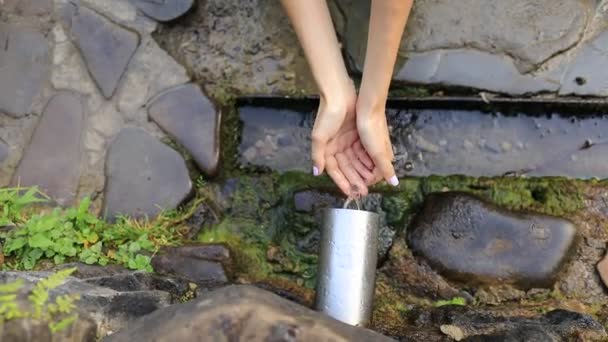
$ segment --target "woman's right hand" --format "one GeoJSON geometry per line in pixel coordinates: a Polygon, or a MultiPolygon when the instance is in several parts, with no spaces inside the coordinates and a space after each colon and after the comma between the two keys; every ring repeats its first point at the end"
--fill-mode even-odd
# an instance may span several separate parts
{"type": "Polygon", "coordinates": [[[357,128],[361,142],[365,150],[372,160],[375,166],[373,171],[374,177],[373,183],[377,183],[382,179],[386,180],[391,186],[397,186],[399,182],[392,164],[394,157],[384,106],[368,106],[360,97],[356,109],[357,128]]]}

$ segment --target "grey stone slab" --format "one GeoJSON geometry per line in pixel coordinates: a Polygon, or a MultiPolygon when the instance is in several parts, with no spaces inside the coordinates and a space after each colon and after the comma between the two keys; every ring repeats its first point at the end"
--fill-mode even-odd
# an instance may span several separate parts
{"type": "Polygon", "coordinates": [[[126,69],[140,42],[139,34],[121,26],[93,10],[81,5],[68,5],[64,15],[70,27],[70,35],[81,53],[89,72],[104,96],[108,99],[112,97],[126,69]]]}
{"type": "Polygon", "coordinates": [[[0,166],[4,160],[8,157],[9,153],[9,147],[4,141],[0,140],[0,166]]]}
{"type": "Polygon", "coordinates": [[[23,24],[14,24],[0,23],[0,43],[3,48],[0,51],[0,111],[16,117],[23,116],[29,112],[36,96],[39,95],[45,83],[49,79],[51,61],[50,46],[45,37],[37,28],[23,24]]]}
{"type": "Polygon", "coordinates": [[[154,19],[163,22],[171,21],[183,15],[190,10],[193,4],[193,0],[132,0],[135,5],[144,13],[154,19]]]}
{"type": "Polygon", "coordinates": [[[42,191],[51,197],[60,205],[67,206],[73,203],[76,193],[81,172],[82,140],[85,118],[83,103],[80,95],[70,92],[62,92],[53,96],[49,101],[46,106],[29,144],[25,149],[23,156],[13,177],[12,184],[23,186],[39,186],[42,191]]]}
{"type": "Polygon", "coordinates": [[[461,49],[459,50],[448,50],[434,51],[417,54],[410,54],[410,58],[397,73],[394,78],[403,81],[424,84],[438,84],[450,86],[457,86],[474,88],[513,95],[520,95],[543,92],[553,92],[558,90],[560,84],[535,76],[522,74],[518,71],[511,58],[471,49],[461,49]]]}
{"type": "Polygon", "coordinates": [[[154,340],[196,341],[200,340],[223,341],[228,339],[256,341],[334,341],[339,342],[376,341],[381,342],[394,340],[366,329],[345,324],[268,292],[254,287],[241,285],[225,287],[205,294],[189,303],[180,304],[159,310],[139,320],[128,328],[108,337],[103,341],[114,342],[141,340],[154,340]],[[234,329],[235,325],[243,328],[234,329]]]}
{"type": "MultiPolygon", "coordinates": [[[[472,0],[436,0],[434,1],[414,1],[414,6],[401,43],[400,52],[403,56],[411,52],[422,52],[439,49],[457,49],[468,47],[495,54],[512,56],[519,72],[527,72],[556,54],[573,46],[582,36],[595,8],[594,1],[576,0],[520,0],[498,1],[472,0]]],[[[360,71],[363,65],[370,8],[369,1],[335,0],[338,10],[333,12],[335,18],[346,17],[345,32],[340,32],[344,39],[346,50],[360,71]]]]}
{"type": "Polygon", "coordinates": [[[119,215],[125,215],[133,217],[153,217],[163,209],[172,209],[178,206],[190,193],[192,185],[184,160],[178,153],[139,128],[123,128],[118,134],[110,146],[107,154],[106,169],[106,184],[103,213],[110,219],[114,219],[119,215]]]}
{"type": "Polygon", "coordinates": [[[585,43],[569,66],[562,80],[562,85],[559,91],[560,95],[601,96],[608,96],[608,29],[595,38],[585,43]]]}
{"type": "Polygon", "coordinates": [[[171,89],[152,100],[148,107],[148,112],[151,118],[163,129],[187,149],[192,155],[200,169],[207,175],[211,176],[216,175],[219,161],[220,139],[220,125],[221,115],[212,102],[206,97],[198,86],[193,83],[171,89]]]}
{"type": "Polygon", "coordinates": [[[15,14],[23,16],[41,16],[51,14],[53,9],[53,5],[52,0],[5,0],[2,6],[4,11],[15,14]]]}
{"type": "Polygon", "coordinates": [[[555,217],[522,213],[503,210],[468,194],[454,192],[430,194],[426,199],[423,208],[415,217],[407,229],[407,237],[408,245],[414,253],[421,256],[446,277],[472,285],[485,284],[511,284],[526,288],[536,288],[551,287],[568,256],[575,240],[576,228],[570,221],[555,217]]]}

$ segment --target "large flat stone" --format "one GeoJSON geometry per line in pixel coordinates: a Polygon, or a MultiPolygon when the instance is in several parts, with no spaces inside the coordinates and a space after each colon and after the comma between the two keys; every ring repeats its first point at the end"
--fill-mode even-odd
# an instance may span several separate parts
{"type": "Polygon", "coordinates": [[[457,50],[440,50],[428,52],[409,54],[409,58],[393,79],[422,84],[437,84],[449,86],[458,86],[467,87],[514,95],[556,91],[559,87],[558,83],[535,76],[521,74],[518,70],[510,57],[498,55],[471,49],[461,49],[457,50]]]}
{"type": "Polygon", "coordinates": [[[3,4],[3,11],[23,16],[40,16],[50,14],[53,8],[52,0],[5,0],[3,4]]]}
{"type": "MultiPolygon", "coordinates": [[[[416,1],[403,37],[399,53],[404,56],[411,52],[419,52],[443,49],[457,49],[468,47],[494,54],[512,56],[519,72],[527,72],[557,53],[574,45],[582,35],[594,9],[593,2],[581,0],[523,0],[501,1],[467,0],[458,1],[444,0],[416,1]]],[[[344,17],[346,22],[342,36],[348,53],[360,71],[363,65],[370,8],[369,1],[335,0],[338,6],[334,13],[334,18],[344,17]]]]}
{"type": "Polygon", "coordinates": [[[140,340],[174,341],[198,341],[203,340],[211,342],[244,340],[253,342],[272,341],[367,341],[395,341],[389,338],[368,330],[347,325],[255,287],[241,286],[230,286],[205,294],[189,303],[174,305],[165,309],[159,310],[132,324],[126,329],[108,337],[105,341],[116,342],[140,340]]]}
{"type": "Polygon", "coordinates": [[[126,69],[140,42],[139,34],[123,27],[91,9],[80,5],[67,5],[65,16],[70,27],[70,34],[75,44],[79,49],[90,73],[104,96],[108,99],[112,97],[126,69]]]}
{"type": "Polygon", "coordinates": [[[193,6],[193,0],[133,0],[134,4],[144,13],[154,19],[162,22],[171,21],[185,14],[193,6]]]}
{"type": "Polygon", "coordinates": [[[601,96],[608,96],[608,29],[595,38],[585,43],[580,49],[568,68],[562,80],[562,85],[559,92],[562,95],[601,96]]]}
{"type": "Polygon", "coordinates": [[[230,267],[230,260],[231,254],[227,247],[222,245],[192,245],[166,249],[160,254],[153,256],[152,265],[155,271],[162,274],[168,274],[182,278],[204,287],[210,287],[223,285],[228,282],[228,275],[224,266],[230,267]]]}
{"type": "Polygon", "coordinates": [[[49,44],[42,33],[36,28],[22,24],[14,24],[0,23],[0,43],[3,48],[0,51],[0,112],[18,117],[28,114],[36,97],[41,91],[44,84],[50,76],[51,57],[49,44]]]}
{"type": "Polygon", "coordinates": [[[200,169],[208,175],[212,176],[216,174],[219,162],[220,136],[220,113],[211,101],[206,97],[198,86],[194,84],[189,84],[171,89],[152,100],[148,107],[148,112],[151,118],[164,130],[187,149],[193,157],[200,169]]]}
{"type": "Polygon", "coordinates": [[[470,284],[511,284],[527,288],[550,287],[556,279],[557,274],[570,253],[576,234],[576,227],[570,222],[561,218],[507,211],[496,207],[473,196],[461,193],[453,192],[431,194],[426,199],[423,208],[414,218],[407,230],[407,241],[414,254],[422,257],[448,278],[470,284]]]}
{"type": "Polygon", "coordinates": [[[53,198],[58,204],[66,206],[71,205],[75,197],[81,172],[82,144],[81,145],[85,119],[82,100],[80,95],[70,92],[61,92],[52,97],[47,104],[29,145],[26,148],[12,181],[13,185],[28,186],[39,186],[42,191],[53,198]]]}
{"type": "Polygon", "coordinates": [[[153,217],[163,209],[172,209],[179,205],[190,193],[192,185],[184,160],[178,153],[139,128],[124,128],[119,133],[110,146],[107,154],[106,167],[106,184],[103,213],[109,218],[113,219],[122,214],[134,217],[153,217]]]}
{"type": "Polygon", "coordinates": [[[8,157],[9,153],[9,147],[4,141],[0,140],[0,166],[4,160],[8,157]]]}

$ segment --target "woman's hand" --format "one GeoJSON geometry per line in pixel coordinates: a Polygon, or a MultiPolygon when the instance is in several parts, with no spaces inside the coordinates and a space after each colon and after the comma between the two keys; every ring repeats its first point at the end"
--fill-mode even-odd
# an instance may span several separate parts
{"type": "Polygon", "coordinates": [[[319,110],[312,133],[313,174],[319,175],[325,170],[342,192],[348,196],[363,196],[368,194],[367,185],[374,183],[373,162],[364,149],[359,138],[355,113],[356,94],[351,82],[351,87],[345,95],[331,97],[332,100],[327,101],[321,97],[319,110]]]}

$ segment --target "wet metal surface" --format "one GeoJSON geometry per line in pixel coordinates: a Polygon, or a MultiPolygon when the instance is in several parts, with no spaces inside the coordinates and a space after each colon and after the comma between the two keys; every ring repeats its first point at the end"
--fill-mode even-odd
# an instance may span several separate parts
{"type": "MultiPolygon", "coordinates": [[[[412,175],[417,176],[462,174],[473,176],[527,175],[532,176],[563,176],[577,178],[608,178],[608,109],[586,109],[577,111],[577,104],[564,104],[565,110],[541,103],[530,104],[506,103],[497,108],[486,109],[482,104],[459,102],[437,106],[432,103],[411,105],[397,102],[391,104],[387,112],[396,159],[395,166],[399,176],[412,175]]],[[[242,165],[267,167],[278,171],[297,170],[307,172],[311,169],[310,152],[310,134],[316,106],[315,101],[281,100],[275,103],[271,99],[243,105],[238,109],[243,123],[242,141],[239,147],[239,160],[242,165]]]]}

